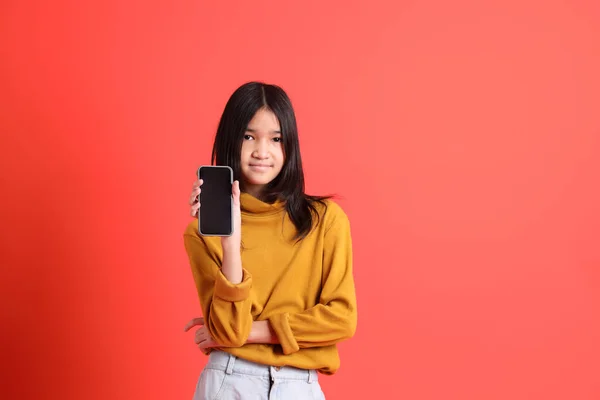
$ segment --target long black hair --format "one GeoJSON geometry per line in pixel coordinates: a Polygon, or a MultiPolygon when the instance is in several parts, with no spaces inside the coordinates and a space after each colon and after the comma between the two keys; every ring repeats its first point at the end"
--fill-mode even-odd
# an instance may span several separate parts
{"type": "Polygon", "coordinates": [[[217,130],[212,152],[212,165],[226,165],[232,168],[235,178],[243,185],[241,173],[241,150],[244,136],[249,123],[259,109],[265,108],[274,113],[280,124],[285,159],[283,167],[279,174],[266,186],[263,200],[271,204],[277,200],[285,201],[285,208],[297,231],[295,239],[300,240],[307,236],[313,227],[319,223],[319,216],[314,203],[320,203],[326,207],[325,200],[331,196],[312,196],[305,194],[305,187],[295,114],[290,99],[283,89],[278,86],[257,82],[248,82],[237,89],[231,96],[226,105],[217,130]]]}

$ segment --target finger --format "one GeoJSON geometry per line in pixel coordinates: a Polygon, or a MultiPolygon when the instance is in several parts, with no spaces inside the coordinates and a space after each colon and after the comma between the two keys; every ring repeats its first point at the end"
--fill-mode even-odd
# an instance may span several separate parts
{"type": "Polygon", "coordinates": [[[201,204],[197,203],[193,205],[192,205],[190,209],[190,213],[192,217],[196,217],[198,216],[198,212],[201,204]]]}
{"type": "Polygon", "coordinates": [[[232,187],[232,192],[234,203],[237,205],[239,203],[240,193],[239,181],[235,180],[232,187]]]}
{"type": "Polygon", "coordinates": [[[200,339],[204,337],[207,337],[207,334],[205,326],[202,326],[196,330],[195,335],[194,333],[195,338],[200,339]]]}
{"type": "Polygon", "coordinates": [[[198,344],[198,347],[201,349],[205,349],[215,347],[217,347],[217,343],[210,339],[207,339],[198,344]]]}
{"type": "Polygon", "coordinates": [[[192,189],[195,189],[202,186],[203,182],[203,180],[201,179],[197,180],[196,180],[193,185],[192,189]]]}
{"type": "Polygon", "coordinates": [[[186,332],[193,327],[199,325],[204,325],[204,318],[202,317],[197,317],[195,318],[194,318],[187,323],[184,329],[185,333],[186,332]]]}
{"type": "Polygon", "coordinates": [[[211,337],[208,335],[204,333],[199,334],[201,335],[195,336],[194,337],[194,343],[199,344],[201,344],[209,340],[211,340],[211,337]]]}
{"type": "Polygon", "coordinates": [[[193,190],[190,196],[189,202],[190,206],[199,201],[199,196],[201,192],[201,188],[197,188],[193,190]]]}
{"type": "Polygon", "coordinates": [[[206,340],[206,337],[205,337],[201,335],[195,335],[194,340],[194,341],[196,344],[200,344],[202,342],[206,340]]]}

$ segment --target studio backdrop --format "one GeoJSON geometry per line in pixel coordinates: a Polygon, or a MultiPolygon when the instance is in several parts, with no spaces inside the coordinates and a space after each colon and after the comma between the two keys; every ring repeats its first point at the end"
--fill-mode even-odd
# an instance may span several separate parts
{"type": "Polygon", "coordinates": [[[183,230],[191,220],[187,203],[197,167],[208,162],[220,114],[234,89],[252,79],[280,85],[289,93],[296,111],[308,193],[335,196],[351,220],[359,317],[356,337],[340,345],[341,367],[336,376],[320,378],[328,399],[592,400],[600,398],[600,13],[598,1],[571,0],[415,1],[144,1],[4,0],[0,6],[0,105],[1,237],[0,328],[2,366],[0,396],[5,399],[190,399],[206,359],[182,327],[201,312],[183,242],[183,230]]]}

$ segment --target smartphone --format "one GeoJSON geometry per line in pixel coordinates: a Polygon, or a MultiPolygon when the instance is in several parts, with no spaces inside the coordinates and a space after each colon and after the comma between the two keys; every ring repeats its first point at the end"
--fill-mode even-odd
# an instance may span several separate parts
{"type": "Polygon", "coordinates": [[[197,172],[198,179],[202,179],[203,181],[199,198],[200,206],[198,222],[198,229],[200,234],[204,236],[231,236],[233,232],[233,201],[232,194],[233,172],[231,168],[227,166],[200,166],[197,172]]]}

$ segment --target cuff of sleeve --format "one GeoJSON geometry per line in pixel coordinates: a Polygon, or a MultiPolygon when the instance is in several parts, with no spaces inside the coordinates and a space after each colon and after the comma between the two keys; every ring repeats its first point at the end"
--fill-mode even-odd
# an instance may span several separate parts
{"type": "Polygon", "coordinates": [[[284,313],[282,314],[275,315],[269,318],[270,323],[278,338],[283,350],[284,355],[288,355],[296,352],[299,350],[299,346],[293,334],[291,327],[289,323],[289,313],[284,313]]]}
{"type": "Polygon", "coordinates": [[[219,271],[215,283],[214,292],[214,296],[226,301],[233,302],[237,302],[245,300],[249,297],[252,284],[252,275],[244,269],[243,272],[242,282],[238,284],[234,284],[229,281],[219,269],[219,271]]]}

